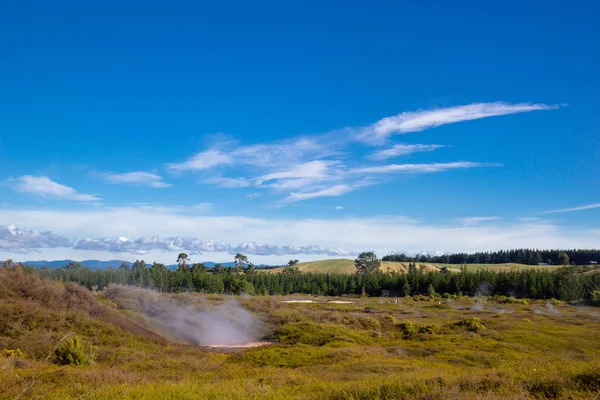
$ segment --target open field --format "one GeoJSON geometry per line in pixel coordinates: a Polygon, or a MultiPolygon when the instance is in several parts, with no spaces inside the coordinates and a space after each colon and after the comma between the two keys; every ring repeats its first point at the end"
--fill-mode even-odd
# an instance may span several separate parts
{"type": "Polygon", "coordinates": [[[399,304],[384,298],[320,298],[304,296],[238,297],[236,303],[226,296],[191,294],[166,295],[124,287],[96,296],[76,285],[45,281],[34,275],[0,270],[0,349],[21,349],[27,356],[0,358],[0,399],[29,398],[67,399],[75,398],[176,399],[508,399],[554,398],[559,399],[594,399],[600,389],[600,309],[554,302],[483,298],[431,299],[425,297],[401,298],[399,304]],[[169,326],[157,324],[162,312],[172,313],[175,309],[161,308],[163,303],[174,305],[179,310],[214,310],[226,303],[250,313],[254,321],[260,321],[260,335],[254,339],[268,342],[266,346],[243,349],[212,348],[192,345],[183,337],[173,336],[169,326]],[[77,334],[86,346],[94,345],[96,360],[89,366],[58,366],[52,362],[53,347],[69,332],[77,334]],[[285,299],[315,301],[311,303],[285,303],[285,299]],[[339,304],[330,301],[352,302],[339,304]]]}
{"type": "MultiPolygon", "coordinates": [[[[348,259],[331,259],[329,260],[322,260],[300,263],[296,265],[301,272],[324,273],[355,273],[356,271],[354,264],[354,260],[348,259]]],[[[467,264],[468,271],[475,271],[481,269],[486,269],[494,271],[504,271],[534,269],[553,270],[560,268],[560,266],[536,266],[523,264],[509,263],[503,264],[467,264]]],[[[380,270],[384,272],[407,272],[409,262],[390,262],[382,261],[380,270]]],[[[427,271],[436,271],[445,266],[453,269],[460,270],[461,264],[420,263],[416,262],[417,266],[424,265],[427,271]]],[[[266,271],[270,273],[276,273],[281,272],[284,268],[276,268],[266,271]]]]}

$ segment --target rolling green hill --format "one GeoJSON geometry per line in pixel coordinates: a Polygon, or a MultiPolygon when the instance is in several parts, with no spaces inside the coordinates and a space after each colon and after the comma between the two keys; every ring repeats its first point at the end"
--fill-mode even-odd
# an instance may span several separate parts
{"type": "MultiPolygon", "coordinates": [[[[301,272],[314,273],[343,273],[348,274],[356,272],[354,264],[354,260],[348,259],[330,259],[299,263],[297,266],[301,272]]],[[[485,269],[497,271],[505,271],[531,269],[546,269],[553,270],[559,268],[559,266],[537,266],[513,263],[505,263],[503,264],[468,264],[467,269],[472,271],[474,270],[485,269]]],[[[382,261],[380,269],[384,272],[399,272],[403,273],[407,272],[408,263],[394,262],[390,262],[382,261]]],[[[444,266],[449,267],[453,270],[460,270],[460,264],[443,264],[417,263],[417,266],[423,265],[427,271],[437,271],[444,266]]],[[[269,273],[278,273],[282,271],[284,267],[272,269],[267,271],[269,273]]]]}

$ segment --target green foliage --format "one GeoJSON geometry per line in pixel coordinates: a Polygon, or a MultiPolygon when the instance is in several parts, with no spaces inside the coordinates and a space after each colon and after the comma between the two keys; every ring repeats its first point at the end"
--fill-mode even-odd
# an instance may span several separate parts
{"type": "Polygon", "coordinates": [[[468,317],[470,318],[465,318],[454,324],[455,326],[463,328],[468,331],[477,333],[481,332],[487,328],[480,322],[480,321],[478,317],[468,317]]]}
{"type": "Polygon", "coordinates": [[[357,274],[369,274],[378,271],[380,267],[381,263],[377,256],[372,252],[362,252],[355,261],[355,266],[357,274]]]}
{"type": "Polygon", "coordinates": [[[15,359],[21,359],[26,358],[26,354],[18,348],[16,349],[3,349],[1,354],[5,357],[15,359]]]}
{"type": "Polygon", "coordinates": [[[277,337],[281,343],[290,345],[301,344],[316,346],[322,346],[327,344],[331,344],[335,342],[342,342],[360,344],[367,344],[372,343],[372,339],[365,335],[340,325],[317,323],[305,321],[303,322],[296,322],[287,324],[280,328],[276,333],[277,337]]]}
{"type": "Polygon", "coordinates": [[[430,298],[434,298],[438,297],[437,293],[432,283],[428,287],[428,294],[430,298]]]}
{"type": "Polygon", "coordinates": [[[95,356],[93,347],[90,346],[87,352],[80,338],[76,337],[68,340],[55,350],[55,362],[60,365],[89,365],[93,360],[95,356]]]}
{"type": "Polygon", "coordinates": [[[428,301],[431,297],[474,296],[481,284],[489,287],[489,295],[505,304],[525,304],[526,299],[548,299],[555,298],[567,301],[586,301],[594,304],[593,294],[600,286],[600,274],[590,274],[585,267],[572,267],[560,268],[555,271],[533,268],[526,270],[496,271],[483,269],[471,270],[463,267],[462,272],[441,273],[419,269],[415,263],[408,264],[408,273],[396,273],[374,272],[362,274],[318,273],[299,272],[296,266],[288,267],[281,273],[266,273],[256,269],[249,262],[247,268],[236,274],[232,268],[217,266],[212,270],[203,268],[200,264],[172,271],[157,263],[149,266],[143,261],[136,261],[130,271],[125,268],[98,270],[72,266],[56,269],[26,267],[22,270],[64,282],[75,282],[88,288],[98,287],[99,292],[112,283],[133,285],[165,292],[193,292],[231,294],[248,293],[278,295],[297,293],[334,296],[353,295],[368,297],[382,296],[385,292],[391,297],[414,296],[428,301]]]}
{"type": "Polygon", "coordinates": [[[528,305],[529,301],[526,299],[518,299],[514,297],[510,296],[511,297],[503,296],[495,296],[491,299],[499,303],[504,304],[517,304],[528,305]]]}
{"type": "Polygon", "coordinates": [[[439,331],[439,327],[435,325],[431,324],[427,325],[426,325],[419,328],[418,333],[423,334],[435,334],[439,331]]]}
{"type": "Polygon", "coordinates": [[[512,263],[532,265],[537,265],[541,263],[545,263],[553,265],[585,265],[592,261],[600,261],[600,250],[594,249],[559,250],[516,249],[491,252],[462,253],[446,254],[440,256],[418,255],[412,257],[405,254],[393,254],[384,256],[381,261],[454,264],[495,264],[512,263]]]}
{"type": "Polygon", "coordinates": [[[180,270],[184,270],[188,267],[187,263],[189,259],[189,258],[188,254],[184,253],[180,253],[178,256],[177,260],[176,260],[180,270]]]}
{"type": "Polygon", "coordinates": [[[397,326],[398,328],[403,334],[406,338],[409,338],[415,335],[418,331],[417,327],[410,321],[406,321],[399,323],[397,326]]]}

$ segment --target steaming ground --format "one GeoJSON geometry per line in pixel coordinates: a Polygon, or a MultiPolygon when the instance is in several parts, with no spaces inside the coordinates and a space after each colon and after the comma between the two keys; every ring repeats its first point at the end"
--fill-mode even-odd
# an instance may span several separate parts
{"type": "Polygon", "coordinates": [[[140,312],[151,327],[166,334],[174,339],[188,342],[197,345],[214,347],[245,346],[256,344],[258,339],[266,333],[265,325],[260,318],[250,313],[234,299],[230,299],[218,304],[214,304],[202,297],[185,295],[167,296],[150,290],[119,285],[110,285],[104,292],[104,296],[114,301],[122,308],[140,312]]]}

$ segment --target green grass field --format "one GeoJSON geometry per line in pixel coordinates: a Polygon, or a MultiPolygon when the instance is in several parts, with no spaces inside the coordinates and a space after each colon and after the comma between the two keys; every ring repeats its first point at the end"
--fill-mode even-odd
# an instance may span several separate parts
{"type": "MultiPolygon", "coordinates": [[[[322,273],[356,273],[353,259],[330,259],[328,260],[321,260],[308,262],[304,262],[297,264],[298,269],[303,272],[322,273]]],[[[506,263],[504,264],[467,264],[467,269],[471,271],[481,269],[487,269],[497,271],[523,270],[526,269],[537,269],[554,270],[559,268],[559,266],[536,266],[512,263],[506,263]]],[[[408,267],[408,263],[392,262],[388,262],[382,261],[380,270],[384,272],[405,272],[408,267]]],[[[461,267],[460,264],[419,263],[416,266],[424,265],[427,270],[435,271],[442,267],[446,266],[457,270],[461,267]]],[[[276,268],[267,271],[270,273],[276,273],[281,272],[284,268],[276,268]]]]}
{"type": "MultiPolygon", "coordinates": [[[[452,301],[432,300],[425,297],[402,298],[399,304],[376,298],[343,298],[351,304],[334,304],[322,298],[313,303],[285,303],[282,297],[237,298],[243,307],[264,322],[266,346],[241,350],[207,348],[190,345],[150,322],[161,312],[150,307],[144,295],[127,295],[127,288],[117,292],[108,298],[101,294],[94,295],[77,285],[43,281],[38,276],[0,269],[0,350],[22,350],[26,356],[0,356],[0,399],[372,399],[594,399],[600,389],[600,313],[598,309],[553,302],[499,299],[460,298],[452,301]],[[90,366],[60,366],[53,363],[53,348],[68,333],[78,334],[85,346],[94,345],[96,360],[90,366]]],[[[163,300],[192,307],[211,308],[229,298],[196,294],[160,295],[163,300]]]]}

